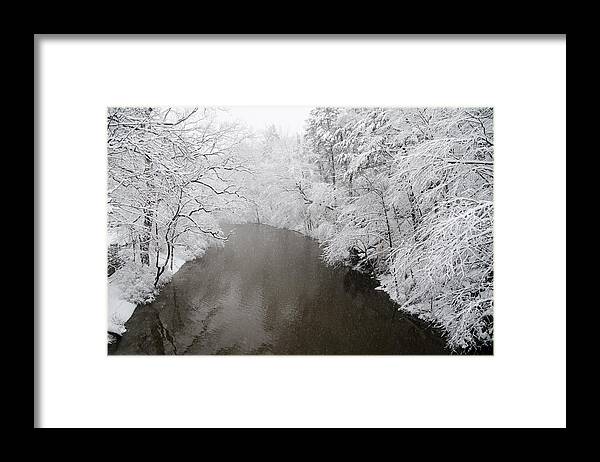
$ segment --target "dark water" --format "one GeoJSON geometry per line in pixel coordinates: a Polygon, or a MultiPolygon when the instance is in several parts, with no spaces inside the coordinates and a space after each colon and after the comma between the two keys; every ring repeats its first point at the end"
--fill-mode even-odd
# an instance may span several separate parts
{"type": "Polygon", "coordinates": [[[154,302],[137,308],[126,325],[127,331],[117,343],[109,346],[109,354],[305,354],[448,354],[440,337],[422,325],[419,321],[398,313],[392,318],[393,306],[386,294],[375,290],[371,279],[346,268],[327,267],[320,259],[320,249],[316,242],[297,233],[261,225],[238,225],[224,248],[209,250],[204,257],[186,263],[163,289],[154,302]]]}

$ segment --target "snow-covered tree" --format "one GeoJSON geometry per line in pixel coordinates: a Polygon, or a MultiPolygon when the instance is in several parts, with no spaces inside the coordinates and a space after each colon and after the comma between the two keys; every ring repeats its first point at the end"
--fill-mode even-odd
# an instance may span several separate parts
{"type": "Polygon", "coordinates": [[[154,269],[153,286],[158,286],[160,278],[168,267],[172,267],[176,247],[186,254],[201,251],[210,241],[225,239],[216,219],[217,214],[227,208],[231,202],[240,199],[239,188],[234,182],[235,174],[246,169],[236,157],[236,150],[245,135],[236,125],[217,123],[215,109],[134,108],[110,108],[108,112],[108,185],[109,231],[120,245],[131,248],[131,264],[154,269]]]}

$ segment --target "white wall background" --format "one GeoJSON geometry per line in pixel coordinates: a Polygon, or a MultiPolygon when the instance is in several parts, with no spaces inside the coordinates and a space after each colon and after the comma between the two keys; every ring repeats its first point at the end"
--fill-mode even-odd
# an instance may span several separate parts
{"type": "Polygon", "coordinates": [[[565,240],[566,84],[566,43],[564,38],[536,40],[473,40],[423,39],[316,40],[178,39],[145,40],[89,39],[78,40],[43,37],[39,40],[40,112],[39,142],[40,182],[40,323],[40,426],[210,427],[227,426],[393,426],[406,427],[471,426],[564,426],[566,422],[565,240]],[[487,357],[108,357],[106,353],[105,118],[107,105],[306,105],[495,106],[495,188],[496,206],[495,225],[495,356],[487,357]]]}

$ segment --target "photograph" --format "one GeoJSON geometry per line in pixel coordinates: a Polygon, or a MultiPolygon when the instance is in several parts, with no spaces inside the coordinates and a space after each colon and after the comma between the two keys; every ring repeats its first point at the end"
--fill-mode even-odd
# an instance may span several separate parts
{"type": "Polygon", "coordinates": [[[492,107],[203,106],[191,104],[187,106],[118,106],[106,108],[107,154],[107,355],[494,355],[494,111],[492,107]]]}

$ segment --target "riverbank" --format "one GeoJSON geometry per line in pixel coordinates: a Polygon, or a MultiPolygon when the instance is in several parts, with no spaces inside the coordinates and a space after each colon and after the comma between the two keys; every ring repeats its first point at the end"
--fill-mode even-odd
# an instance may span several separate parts
{"type": "Polygon", "coordinates": [[[126,331],[125,324],[131,317],[136,307],[144,300],[151,301],[158,294],[160,287],[169,282],[172,277],[190,258],[187,258],[175,251],[173,258],[173,267],[167,269],[161,278],[160,283],[158,288],[154,288],[152,280],[154,270],[147,273],[152,277],[146,278],[140,278],[136,281],[132,281],[132,279],[139,276],[140,271],[133,271],[130,265],[117,270],[108,277],[108,323],[107,327],[108,339],[108,343],[112,343],[115,339],[115,336],[122,336],[126,331]]]}

